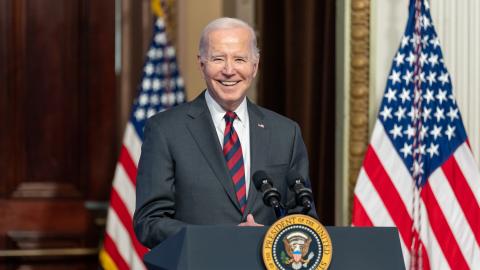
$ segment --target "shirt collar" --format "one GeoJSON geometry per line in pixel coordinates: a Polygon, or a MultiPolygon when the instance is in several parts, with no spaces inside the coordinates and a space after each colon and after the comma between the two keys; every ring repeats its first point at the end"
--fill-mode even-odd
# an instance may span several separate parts
{"type": "MultiPolygon", "coordinates": [[[[206,102],[214,123],[216,124],[217,123],[222,122],[226,112],[213,98],[209,93],[208,89],[206,92],[205,90],[205,96],[206,102]]],[[[248,117],[247,102],[247,101],[245,96],[243,100],[241,103],[234,111],[237,115],[237,120],[244,126],[248,117]]]]}

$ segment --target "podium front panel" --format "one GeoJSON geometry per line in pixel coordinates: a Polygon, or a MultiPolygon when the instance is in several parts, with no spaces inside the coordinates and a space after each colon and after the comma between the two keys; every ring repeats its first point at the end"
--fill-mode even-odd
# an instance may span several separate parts
{"type": "MultiPolygon", "coordinates": [[[[144,260],[150,270],[174,269],[185,270],[226,270],[265,269],[261,255],[263,239],[268,227],[243,227],[223,225],[216,226],[188,226],[172,237],[168,239],[145,255],[144,260]]],[[[384,269],[401,270],[405,269],[400,245],[398,232],[396,228],[382,227],[326,227],[332,241],[333,256],[329,269],[384,270],[384,269]]]]}

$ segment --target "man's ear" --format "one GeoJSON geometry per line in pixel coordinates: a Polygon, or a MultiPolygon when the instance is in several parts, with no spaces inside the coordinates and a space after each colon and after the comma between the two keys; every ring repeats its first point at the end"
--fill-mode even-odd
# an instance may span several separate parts
{"type": "Polygon", "coordinates": [[[253,77],[255,78],[258,71],[260,58],[259,55],[255,63],[254,64],[254,72],[253,77]]]}
{"type": "Polygon", "coordinates": [[[200,55],[197,55],[197,65],[198,63],[197,67],[198,67],[200,72],[203,79],[205,79],[205,63],[200,55]]]}
{"type": "Polygon", "coordinates": [[[200,69],[203,69],[204,65],[204,61],[203,63],[202,59],[200,55],[197,55],[197,59],[198,67],[199,65],[200,69]]]}

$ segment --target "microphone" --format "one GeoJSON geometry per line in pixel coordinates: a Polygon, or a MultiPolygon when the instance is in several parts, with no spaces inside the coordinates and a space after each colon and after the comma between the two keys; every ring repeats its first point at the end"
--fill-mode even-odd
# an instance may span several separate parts
{"type": "Polygon", "coordinates": [[[263,194],[263,201],[265,205],[269,206],[274,208],[277,219],[282,216],[280,200],[281,198],[279,191],[274,187],[271,179],[265,172],[260,170],[254,173],[252,178],[255,186],[257,190],[261,191],[263,194]]]}
{"type": "Polygon", "coordinates": [[[296,204],[303,207],[303,212],[306,213],[312,208],[313,197],[312,190],[305,186],[306,182],[304,178],[296,171],[293,170],[288,173],[287,178],[287,183],[290,188],[295,194],[296,204]]]}

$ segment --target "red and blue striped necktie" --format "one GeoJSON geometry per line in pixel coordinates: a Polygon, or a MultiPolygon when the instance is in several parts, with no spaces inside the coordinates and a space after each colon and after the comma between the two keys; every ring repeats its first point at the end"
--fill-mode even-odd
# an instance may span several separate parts
{"type": "Polygon", "coordinates": [[[239,202],[242,213],[244,212],[246,205],[246,193],[245,174],[243,156],[242,150],[239,138],[233,126],[233,123],[237,116],[234,112],[228,111],[225,115],[226,126],[224,133],[223,152],[225,157],[231,178],[232,178],[238,202],[239,202]]]}

